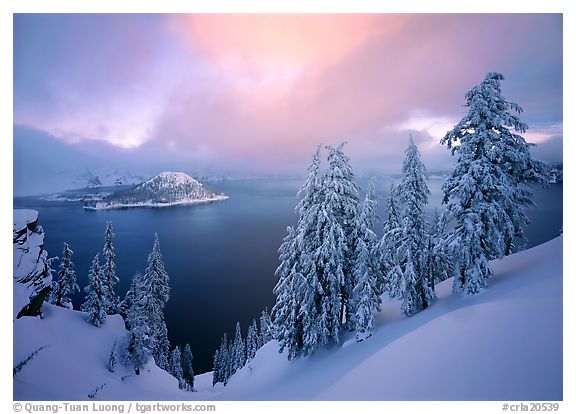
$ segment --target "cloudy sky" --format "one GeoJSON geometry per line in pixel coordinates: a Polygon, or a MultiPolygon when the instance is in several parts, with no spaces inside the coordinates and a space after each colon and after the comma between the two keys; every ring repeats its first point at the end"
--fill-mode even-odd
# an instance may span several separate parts
{"type": "Polygon", "coordinates": [[[397,171],[410,133],[414,135],[429,169],[445,168],[450,159],[449,151],[437,142],[465,113],[464,95],[490,71],[504,73],[503,95],[525,108],[521,118],[530,125],[526,140],[539,144],[534,151],[538,157],[549,161],[562,160],[562,16],[553,14],[317,15],[179,15],[16,14],[14,18],[14,105],[15,145],[23,129],[112,157],[129,154],[132,159],[188,162],[196,168],[257,173],[303,172],[317,143],[349,142],[347,149],[356,170],[397,171]]]}

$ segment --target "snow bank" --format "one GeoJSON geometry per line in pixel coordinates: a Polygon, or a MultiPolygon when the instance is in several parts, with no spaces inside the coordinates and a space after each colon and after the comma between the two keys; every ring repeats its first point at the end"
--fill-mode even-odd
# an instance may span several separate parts
{"type": "Polygon", "coordinates": [[[85,313],[45,304],[43,305],[44,319],[28,317],[18,319],[14,324],[14,366],[25,359],[35,350],[46,345],[14,378],[14,400],[89,400],[88,395],[103,385],[102,389],[96,393],[95,400],[147,400],[182,399],[184,392],[179,390],[177,380],[151,363],[146,368],[139,376],[134,375],[133,370],[118,364],[114,373],[108,371],[107,364],[110,352],[115,342],[119,342],[127,335],[122,318],[118,315],[108,316],[106,324],[100,328],[87,323],[85,313]]]}
{"type": "Polygon", "coordinates": [[[337,346],[291,362],[277,352],[277,344],[273,341],[263,347],[252,362],[234,375],[226,387],[216,386],[213,398],[233,400],[517,400],[562,400],[563,347],[562,343],[562,236],[544,244],[493,263],[495,274],[490,280],[488,289],[471,298],[451,295],[452,279],[437,286],[438,299],[430,308],[410,318],[401,316],[399,303],[389,300],[377,317],[377,329],[373,337],[357,344],[352,337],[344,338],[344,346],[337,346]]]}

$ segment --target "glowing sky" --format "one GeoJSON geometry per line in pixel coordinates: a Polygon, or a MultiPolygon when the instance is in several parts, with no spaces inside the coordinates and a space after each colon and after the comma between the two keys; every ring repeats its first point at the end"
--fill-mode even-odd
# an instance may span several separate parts
{"type": "Polygon", "coordinates": [[[153,154],[168,161],[172,157],[187,157],[198,165],[264,172],[300,170],[318,143],[349,141],[348,152],[359,169],[397,170],[410,132],[414,135],[429,168],[444,167],[450,152],[438,145],[439,138],[464,114],[464,93],[481,81],[488,70],[504,73],[503,94],[525,108],[521,118],[531,126],[526,139],[539,143],[538,155],[553,161],[562,159],[562,15],[478,15],[128,15],[20,14],[14,16],[14,124],[29,126],[66,142],[83,144],[97,139],[142,156],[153,154]]]}

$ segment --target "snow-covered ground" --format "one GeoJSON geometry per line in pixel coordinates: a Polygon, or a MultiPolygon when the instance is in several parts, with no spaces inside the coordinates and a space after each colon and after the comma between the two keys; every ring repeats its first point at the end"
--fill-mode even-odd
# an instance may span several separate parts
{"type": "Polygon", "coordinates": [[[108,357],[115,341],[120,341],[127,335],[120,316],[109,316],[105,326],[98,328],[86,322],[86,313],[43,304],[44,319],[25,317],[14,320],[14,367],[39,348],[46,345],[14,378],[14,400],[88,400],[88,395],[96,391],[96,400],[429,400],[562,400],[562,236],[542,245],[493,263],[495,275],[490,281],[489,288],[477,296],[463,297],[451,295],[451,279],[437,287],[438,300],[428,309],[410,318],[401,316],[399,303],[389,300],[377,316],[377,328],[373,336],[358,344],[352,336],[343,339],[343,344],[291,362],[277,352],[277,344],[272,341],[259,350],[254,360],[235,374],[225,388],[221,383],[212,388],[211,372],[196,376],[196,393],[180,391],[174,378],[152,364],[139,376],[133,375],[132,370],[119,364],[113,373],[107,370],[108,357]]]}
{"type": "Polygon", "coordinates": [[[265,345],[250,364],[234,375],[227,387],[217,384],[212,399],[245,400],[556,400],[562,399],[563,350],[562,339],[562,256],[563,238],[559,237],[544,244],[493,263],[495,275],[489,282],[489,288],[477,296],[463,297],[451,295],[451,278],[437,287],[438,299],[430,308],[410,318],[401,316],[399,302],[387,302],[377,317],[377,329],[372,338],[357,344],[352,336],[341,345],[292,362],[278,354],[275,341],[265,345]]]}

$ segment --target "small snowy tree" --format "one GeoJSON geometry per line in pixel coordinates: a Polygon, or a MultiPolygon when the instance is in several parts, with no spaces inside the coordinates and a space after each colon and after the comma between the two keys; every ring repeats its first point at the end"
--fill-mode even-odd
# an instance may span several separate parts
{"type": "Polygon", "coordinates": [[[231,375],[231,350],[228,343],[227,335],[225,332],[224,334],[219,348],[216,352],[214,357],[213,384],[214,385],[219,382],[222,382],[225,386],[228,380],[231,375]]]}
{"type": "Polygon", "coordinates": [[[108,361],[107,367],[110,372],[115,372],[115,368],[118,360],[117,346],[116,341],[115,341],[111,350],[108,361]]]}
{"type": "Polygon", "coordinates": [[[127,327],[129,327],[127,315],[130,308],[134,302],[138,294],[137,290],[139,289],[138,282],[141,283],[142,276],[140,272],[136,272],[132,279],[130,286],[128,290],[125,295],[124,299],[119,303],[118,307],[118,311],[125,319],[127,327]]]}
{"type": "Polygon", "coordinates": [[[167,369],[169,363],[170,353],[170,343],[168,337],[168,332],[164,319],[160,324],[160,328],[155,336],[155,340],[156,346],[153,352],[153,356],[155,360],[157,366],[163,369],[167,369]]]}
{"type": "Polygon", "coordinates": [[[258,339],[257,324],[255,318],[249,327],[247,335],[246,344],[246,359],[249,361],[254,358],[258,349],[258,339]]]}
{"type": "Polygon", "coordinates": [[[544,165],[532,159],[529,150],[530,146],[519,133],[524,133],[528,127],[512,112],[521,113],[522,107],[503,98],[500,82],[504,79],[502,74],[490,72],[481,83],[466,93],[466,105],[468,112],[453,129],[440,140],[459,157],[454,169],[443,186],[443,203],[447,204],[445,220],[454,222],[455,230],[444,238],[443,243],[455,259],[454,291],[466,294],[476,294],[487,285],[487,279],[493,274],[488,261],[512,253],[514,238],[524,238],[523,227],[529,222],[524,209],[534,203],[532,193],[524,184],[534,182],[545,182],[544,165]]]}
{"type": "Polygon", "coordinates": [[[63,257],[59,267],[58,275],[59,279],[52,284],[52,290],[50,298],[50,302],[56,305],[72,309],[73,307],[72,302],[69,296],[81,291],[76,281],[76,276],[73,263],[71,257],[73,253],[68,244],[64,242],[63,257]]]}
{"type": "Polygon", "coordinates": [[[259,338],[259,343],[258,348],[265,344],[274,338],[273,324],[271,320],[271,317],[266,307],[262,312],[259,320],[260,326],[258,338],[259,338]]]}
{"type": "Polygon", "coordinates": [[[186,381],[187,389],[194,392],[194,380],[193,359],[193,355],[191,349],[190,344],[187,343],[184,348],[182,355],[182,368],[184,381],[186,381]]]}
{"type": "Polygon", "coordinates": [[[81,306],[81,310],[88,313],[88,321],[95,326],[100,326],[106,323],[106,311],[109,305],[107,301],[107,294],[105,282],[99,262],[99,256],[97,253],[94,259],[88,274],[89,283],[84,290],[86,292],[85,301],[81,306]]]}
{"type": "Polygon", "coordinates": [[[398,256],[398,247],[400,243],[402,235],[401,213],[398,198],[398,192],[396,187],[392,184],[386,201],[387,209],[387,217],[383,227],[383,234],[376,246],[374,254],[378,269],[376,284],[377,290],[379,294],[386,292],[393,298],[402,299],[402,294],[401,284],[402,282],[402,271],[400,267],[400,260],[398,256]]]}
{"type": "Polygon", "coordinates": [[[102,255],[104,262],[102,268],[103,276],[106,285],[109,307],[106,312],[109,314],[114,314],[118,312],[119,297],[115,292],[115,285],[120,281],[116,274],[115,254],[112,240],[114,236],[113,229],[111,220],[106,222],[105,241],[102,253],[102,255]]]}
{"type": "Polygon", "coordinates": [[[152,357],[152,353],[155,348],[154,336],[148,319],[148,315],[146,311],[147,302],[144,300],[142,287],[143,283],[143,276],[137,272],[132,279],[132,286],[133,298],[127,311],[127,324],[129,327],[129,342],[126,353],[125,360],[133,365],[137,375],[139,375],[140,371],[148,362],[152,357]]]}
{"type": "Polygon", "coordinates": [[[213,368],[212,385],[214,386],[219,382],[223,382],[222,375],[222,364],[219,349],[217,349],[213,357],[213,368]]]}
{"type": "Polygon", "coordinates": [[[453,265],[449,253],[445,251],[441,241],[445,234],[445,224],[441,219],[436,208],[434,214],[428,233],[427,260],[424,266],[428,273],[427,278],[431,286],[432,291],[435,289],[435,284],[445,280],[452,276],[453,270],[453,265]]]}
{"type": "Polygon", "coordinates": [[[239,321],[238,323],[237,321],[234,340],[232,345],[231,354],[231,366],[232,371],[231,375],[233,375],[236,371],[244,366],[246,362],[246,349],[244,341],[242,337],[241,330],[239,321]]]}
{"type": "Polygon", "coordinates": [[[171,353],[168,368],[168,372],[174,377],[178,380],[180,390],[186,388],[186,384],[183,377],[181,354],[180,347],[176,346],[171,353]]]}

